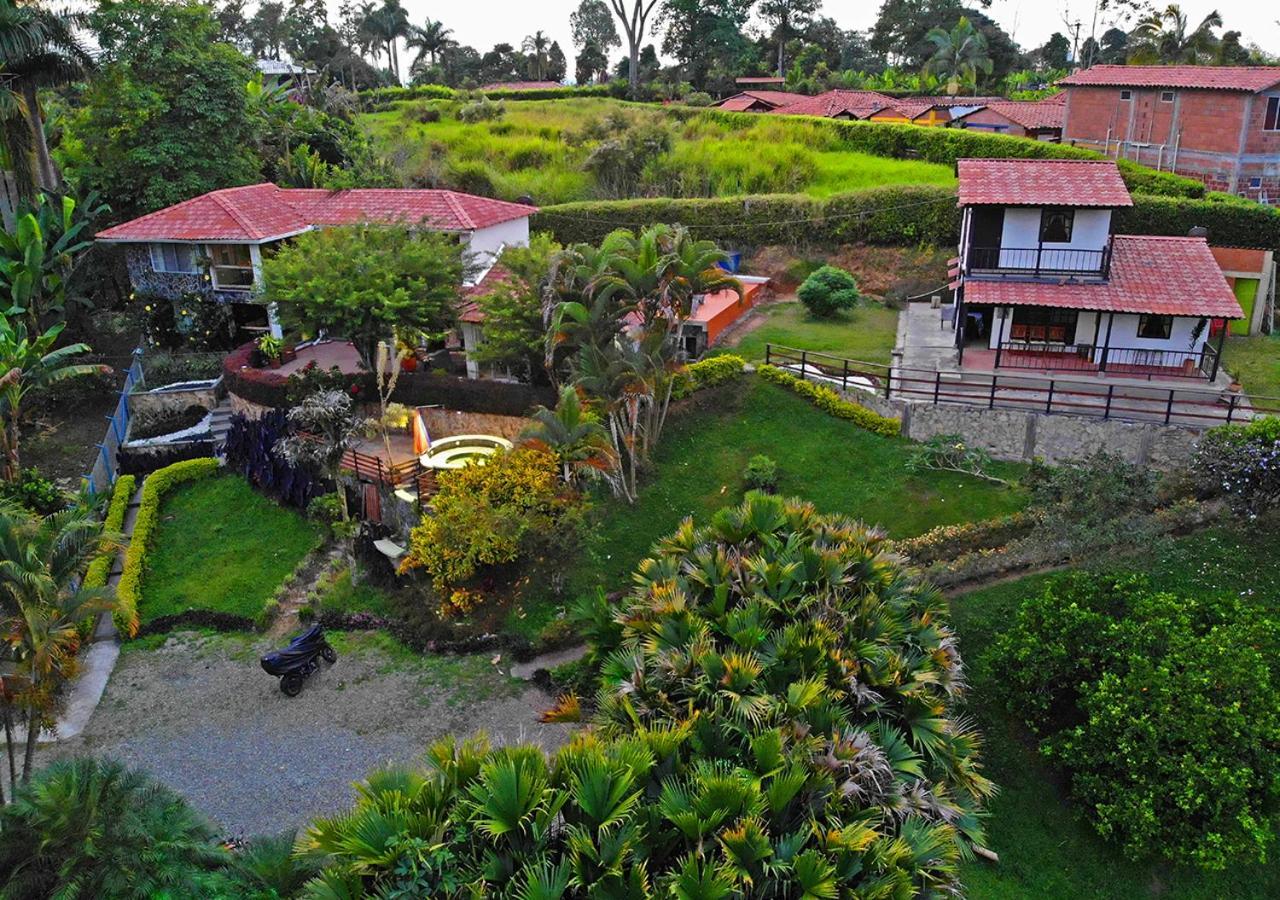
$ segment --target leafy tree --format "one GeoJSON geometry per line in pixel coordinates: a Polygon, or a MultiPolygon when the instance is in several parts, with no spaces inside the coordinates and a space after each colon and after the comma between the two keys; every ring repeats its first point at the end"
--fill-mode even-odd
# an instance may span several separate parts
{"type": "MultiPolygon", "coordinates": [[[[619,603],[591,597],[574,617],[593,648],[589,657],[601,684],[592,728],[548,759],[541,749],[524,744],[492,750],[484,740],[441,740],[427,754],[428,771],[377,771],[361,786],[354,811],[314,823],[298,843],[301,853],[327,861],[319,886],[331,896],[710,897],[923,897],[961,894],[957,862],[971,846],[985,843],[979,816],[993,788],[981,771],[978,736],[957,711],[965,692],[962,663],[941,595],[912,577],[879,532],[842,517],[821,515],[809,504],[751,493],[743,505],[722,510],[706,525],[687,520],[638,567],[631,590],[619,603]]],[[[547,713],[552,720],[570,718],[581,705],[570,701],[547,713]]],[[[462,471],[481,479],[488,467],[462,471]]]]}
{"type": "Polygon", "coordinates": [[[589,43],[584,46],[575,59],[575,82],[584,85],[596,82],[607,75],[608,67],[608,57],[598,44],[589,43]]]}
{"type": "MultiPolygon", "coordinates": [[[[1042,67],[1048,69],[1057,70],[1068,68],[1071,46],[1066,36],[1058,32],[1054,32],[1046,43],[1037,51],[1042,67]]],[[[1082,57],[1087,58],[1087,55],[1082,53],[1082,57]]]]}
{"type": "Polygon", "coordinates": [[[55,762],[19,791],[14,802],[0,812],[0,892],[17,900],[62,896],[136,898],[213,896],[203,879],[229,863],[227,854],[217,845],[214,827],[190,808],[183,798],[138,770],[125,769],[121,763],[82,758],[55,762]]]}
{"type": "Polygon", "coordinates": [[[948,94],[956,95],[963,86],[972,86],[976,92],[979,72],[990,75],[993,69],[993,64],[987,51],[986,39],[972,25],[966,17],[962,16],[950,31],[938,27],[930,31],[927,38],[937,47],[926,67],[927,72],[945,79],[948,94]]]}
{"type": "Polygon", "coordinates": [[[251,150],[254,127],[244,87],[253,74],[249,61],[232,46],[217,42],[218,26],[207,6],[197,2],[167,3],[160,0],[122,0],[101,5],[89,18],[103,53],[101,74],[84,90],[83,105],[68,124],[62,152],[82,193],[95,189],[121,219],[142,214],[218,188],[251,183],[259,178],[259,163],[251,150]]]}
{"type": "Polygon", "coordinates": [[[1100,43],[1100,51],[1096,62],[1107,64],[1122,64],[1126,61],[1129,50],[1129,35],[1121,29],[1112,27],[1103,33],[1100,43]]]}
{"type": "Polygon", "coordinates": [[[621,24],[626,41],[627,53],[627,77],[630,95],[636,98],[641,78],[641,44],[648,30],[651,16],[660,0],[608,0],[610,8],[621,24]]]}
{"type": "Polygon", "coordinates": [[[1218,45],[1214,64],[1231,66],[1251,64],[1251,57],[1249,51],[1241,43],[1242,32],[1233,30],[1224,33],[1218,45]]]}
{"type": "MultiPolygon", "coordinates": [[[[28,725],[21,777],[26,782],[32,773],[39,732],[53,726],[65,700],[63,688],[79,671],[80,627],[86,620],[115,607],[106,588],[85,588],[81,582],[90,562],[116,545],[103,537],[100,522],[85,510],[75,506],[44,518],[16,505],[0,504],[0,634],[13,669],[4,675],[6,703],[16,709],[28,725]]],[[[9,725],[10,713],[6,707],[5,718],[10,774],[14,771],[15,748],[9,725]]]]}
{"type": "Polygon", "coordinates": [[[276,449],[290,465],[305,468],[337,485],[342,522],[350,521],[345,491],[339,478],[344,456],[354,447],[365,431],[366,420],[357,414],[350,396],[337,390],[320,390],[306,397],[288,412],[288,421],[294,432],[277,443],[276,449]]]}
{"type": "Polygon", "coordinates": [[[498,263],[507,274],[495,286],[492,291],[476,298],[477,305],[484,315],[483,342],[473,356],[478,362],[503,368],[513,373],[523,381],[542,384],[547,383],[547,374],[543,364],[546,328],[543,318],[543,294],[548,282],[552,257],[562,249],[545,232],[534,235],[528,247],[510,247],[505,249],[498,263]]]}
{"type": "Polygon", "coordinates": [[[1143,858],[1156,854],[1212,870],[1263,859],[1275,842],[1275,814],[1280,805],[1280,689],[1273,666],[1280,648],[1280,626],[1272,611],[1245,596],[1189,597],[1157,591],[1139,577],[1080,573],[1053,580],[1042,592],[1025,600],[983,664],[997,671],[1002,702],[1037,736],[1041,753],[1070,776],[1071,793],[1102,835],[1117,842],[1128,857],[1143,858]]]}
{"type": "Polygon", "coordinates": [[[581,0],[576,10],[570,14],[569,20],[571,37],[574,46],[582,50],[594,44],[604,54],[609,48],[621,46],[621,41],[610,9],[603,0],[581,0]]]}
{"type": "Polygon", "coordinates": [[[278,0],[268,0],[259,5],[258,9],[246,25],[251,50],[255,56],[279,60],[286,40],[285,8],[283,3],[278,0]]]}
{"type": "Polygon", "coordinates": [[[108,371],[102,366],[73,363],[74,358],[89,351],[87,344],[77,343],[55,348],[66,323],[59,323],[32,337],[24,320],[0,315],[0,421],[4,427],[0,435],[0,448],[4,454],[2,470],[4,480],[11,481],[19,477],[21,472],[20,447],[22,403],[30,391],[52,386],[72,378],[108,371]]]}
{"type": "Polygon", "coordinates": [[[557,41],[553,41],[548,52],[547,65],[545,75],[548,80],[559,82],[563,82],[567,76],[567,60],[562,49],[557,41]]]}
{"type": "Polygon", "coordinates": [[[50,153],[38,93],[40,89],[63,87],[80,79],[95,68],[92,56],[79,40],[76,31],[86,23],[83,14],[52,10],[35,4],[20,5],[12,0],[0,0],[0,61],[6,76],[4,87],[0,91],[0,126],[5,132],[4,141],[20,195],[29,200],[35,195],[35,185],[48,191],[61,188],[61,180],[50,153]],[[34,172],[27,164],[26,146],[34,149],[35,163],[34,172]],[[13,134],[12,130],[26,126],[27,134],[13,134]]]}
{"type": "Polygon", "coordinates": [[[852,309],[858,305],[862,298],[855,279],[849,272],[837,267],[824,265],[809,275],[798,289],[797,296],[812,315],[825,318],[833,317],[840,312],[852,309]]]}
{"type": "Polygon", "coordinates": [[[751,48],[742,31],[748,20],[756,0],[717,0],[709,3],[702,0],[667,0],[657,21],[663,29],[662,51],[679,62],[686,79],[697,88],[707,88],[713,70],[736,70],[743,58],[751,53],[751,48]]]}
{"type": "Polygon", "coordinates": [[[1212,58],[1218,42],[1213,30],[1223,25],[1222,18],[1216,10],[1208,13],[1193,30],[1188,18],[1179,5],[1171,4],[1161,11],[1153,11],[1139,22],[1132,33],[1132,46],[1130,52],[1130,62],[1170,64],[1196,63],[1212,58]]]}
{"type": "Polygon", "coordinates": [[[785,58],[786,42],[808,26],[813,16],[821,6],[821,0],[760,0],[758,10],[765,22],[771,25],[773,38],[777,47],[777,75],[781,77],[786,75],[785,58]]]}
{"type": "Polygon", "coordinates": [[[278,303],[284,325],[310,333],[323,329],[353,342],[367,369],[372,369],[377,344],[398,328],[437,333],[450,329],[454,323],[456,299],[465,268],[460,249],[451,236],[403,227],[356,225],[320,229],[300,235],[263,262],[264,301],[278,303]]]}

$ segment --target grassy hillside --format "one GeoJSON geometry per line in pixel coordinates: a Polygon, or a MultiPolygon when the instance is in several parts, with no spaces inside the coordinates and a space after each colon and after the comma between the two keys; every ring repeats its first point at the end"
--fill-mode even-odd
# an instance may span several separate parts
{"type": "Polygon", "coordinates": [[[914,184],[952,185],[956,179],[950,166],[914,160],[886,158],[852,150],[845,138],[822,121],[774,117],[675,117],[660,109],[605,99],[581,99],[508,103],[500,118],[467,123],[459,119],[460,104],[452,101],[413,101],[360,117],[382,154],[394,160],[406,182],[415,187],[443,186],[512,200],[528,194],[539,204],[628,197],[724,197],[748,194],[801,193],[816,197],[881,185],[914,184]],[[609,144],[620,148],[609,164],[609,144]],[[646,155],[635,148],[666,148],[646,155]]]}

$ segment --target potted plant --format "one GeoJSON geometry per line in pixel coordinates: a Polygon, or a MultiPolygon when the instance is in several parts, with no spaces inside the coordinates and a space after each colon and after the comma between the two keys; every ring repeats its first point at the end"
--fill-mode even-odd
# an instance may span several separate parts
{"type": "Polygon", "coordinates": [[[271,368],[280,368],[284,347],[284,343],[282,339],[269,334],[264,334],[257,340],[257,348],[271,368]]]}

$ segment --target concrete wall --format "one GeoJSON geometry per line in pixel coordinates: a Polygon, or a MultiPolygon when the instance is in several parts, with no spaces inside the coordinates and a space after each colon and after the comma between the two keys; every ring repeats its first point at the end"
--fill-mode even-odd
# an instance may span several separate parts
{"type": "Polygon", "coordinates": [[[140,391],[134,392],[129,395],[130,416],[154,417],[183,410],[193,405],[198,405],[211,410],[217,405],[217,389],[211,386],[198,389],[155,393],[140,391]]]}
{"type": "Polygon", "coordinates": [[[527,246],[529,239],[529,218],[521,218],[474,231],[469,235],[468,250],[475,255],[475,262],[483,268],[490,266],[503,246],[527,246]]]}

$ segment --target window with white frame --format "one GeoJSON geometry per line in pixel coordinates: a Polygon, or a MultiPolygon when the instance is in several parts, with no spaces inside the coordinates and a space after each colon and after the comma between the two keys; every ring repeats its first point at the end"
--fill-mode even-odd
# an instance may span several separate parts
{"type": "Polygon", "coordinates": [[[1132,99],[1132,90],[1121,90],[1119,96],[1121,101],[1128,101],[1132,99]]]}
{"type": "Polygon", "coordinates": [[[210,245],[212,283],[216,290],[248,291],[253,287],[254,279],[251,251],[248,245],[228,244],[210,245]]]}
{"type": "Polygon", "coordinates": [[[1168,339],[1172,331],[1172,316],[1144,314],[1139,317],[1136,337],[1148,339],[1168,339]]]}
{"type": "Polygon", "coordinates": [[[1172,103],[1175,99],[1175,95],[1173,91],[1163,91],[1160,98],[1162,102],[1172,103]]]}
{"type": "Polygon", "coordinates": [[[193,245],[176,243],[151,243],[150,248],[150,254],[153,269],[158,272],[182,274],[196,274],[198,270],[196,264],[196,249],[193,245]]]}

